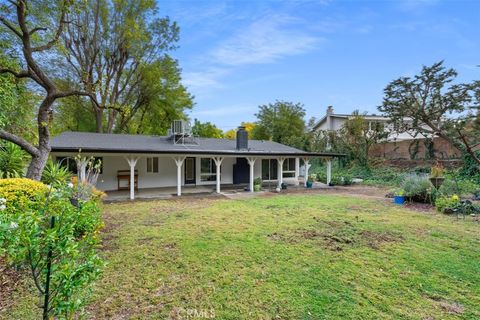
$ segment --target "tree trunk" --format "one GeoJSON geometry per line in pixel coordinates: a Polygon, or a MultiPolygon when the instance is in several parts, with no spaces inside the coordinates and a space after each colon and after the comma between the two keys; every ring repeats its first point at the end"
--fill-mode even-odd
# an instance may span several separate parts
{"type": "Polygon", "coordinates": [[[48,125],[49,123],[49,110],[51,110],[51,107],[55,100],[54,96],[49,94],[42,102],[39,108],[37,119],[39,143],[37,148],[39,153],[36,155],[32,155],[32,159],[28,168],[27,172],[26,177],[35,180],[40,180],[50,152],[50,134],[48,125]]]}
{"type": "Polygon", "coordinates": [[[43,170],[45,166],[48,159],[49,153],[49,151],[40,151],[40,152],[39,156],[32,157],[30,164],[29,164],[26,176],[28,178],[39,181],[41,179],[43,170]]]}
{"type": "Polygon", "coordinates": [[[94,105],[93,104],[93,108],[95,115],[96,125],[96,129],[97,133],[102,133],[103,131],[103,109],[99,108],[94,105]]]}
{"type": "Polygon", "coordinates": [[[115,119],[117,114],[115,110],[110,111],[112,112],[108,112],[107,129],[107,133],[111,133],[113,132],[113,128],[115,123],[115,119]]]}

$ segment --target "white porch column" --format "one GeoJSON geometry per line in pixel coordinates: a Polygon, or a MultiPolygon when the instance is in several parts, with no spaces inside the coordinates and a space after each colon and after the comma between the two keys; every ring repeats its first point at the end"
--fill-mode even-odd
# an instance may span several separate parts
{"type": "Polygon", "coordinates": [[[249,182],[249,186],[250,192],[254,192],[254,166],[256,159],[257,158],[252,157],[248,157],[246,158],[249,164],[250,174],[249,182]]]}
{"type": "Polygon", "coordinates": [[[308,176],[309,166],[310,168],[309,162],[309,158],[305,157],[306,158],[303,158],[305,168],[305,172],[304,185],[306,188],[307,184],[308,176]]]}
{"type": "Polygon", "coordinates": [[[282,189],[281,188],[281,186],[283,182],[283,164],[285,160],[285,158],[283,157],[281,157],[277,159],[278,163],[278,188],[282,189]]]}
{"type": "Polygon", "coordinates": [[[332,162],[330,158],[328,158],[327,161],[327,185],[331,183],[332,173],[332,162]]]}
{"type": "Polygon", "coordinates": [[[173,157],[174,160],[177,166],[177,196],[181,196],[182,172],[182,166],[186,157],[184,156],[180,156],[176,157],[173,157]]]}
{"type": "Polygon", "coordinates": [[[126,158],[127,161],[130,167],[130,200],[134,200],[135,180],[135,176],[134,178],[135,172],[135,167],[137,162],[139,158],[131,156],[131,157],[126,158]]]}
{"type": "Polygon", "coordinates": [[[223,157],[214,157],[211,159],[213,159],[216,165],[216,193],[220,193],[221,175],[221,164],[224,159],[223,157]]]}

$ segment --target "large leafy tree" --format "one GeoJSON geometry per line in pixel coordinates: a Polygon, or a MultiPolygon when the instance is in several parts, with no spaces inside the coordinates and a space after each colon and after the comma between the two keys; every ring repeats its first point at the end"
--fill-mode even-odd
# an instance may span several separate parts
{"type": "Polygon", "coordinates": [[[192,127],[192,133],[197,136],[201,137],[210,138],[223,138],[224,136],[222,130],[220,129],[210,122],[202,122],[196,119],[194,120],[194,124],[192,127]]]}
{"type": "Polygon", "coordinates": [[[153,117],[157,117],[157,123],[164,119],[181,114],[184,108],[190,108],[192,104],[191,97],[180,83],[180,73],[177,62],[165,54],[175,48],[179,32],[178,26],[167,17],[156,18],[156,2],[152,0],[88,0],[79,4],[79,9],[68,13],[67,18],[71,21],[62,37],[72,82],[79,83],[82,90],[90,93],[92,102],[80,105],[90,109],[90,113],[94,115],[95,127],[96,132],[148,132],[152,130],[151,122],[153,117]]]}
{"type": "Polygon", "coordinates": [[[276,101],[276,103],[259,106],[259,110],[257,114],[255,114],[258,119],[252,133],[254,139],[269,140],[300,148],[305,148],[307,137],[305,133],[306,126],[304,118],[305,116],[305,111],[302,104],[283,101],[276,101]]]}
{"type": "Polygon", "coordinates": [[[479,116],[478,112],[480,103],[480,81],[475,81],[471,83],[454,83],[458,73],[453,69],[447,69],[441,61],[430,66],[424,66],[419,74],[412,77],[401,77],[388,84],[384,91],[384,100],[379,110],[391,117],[399,130],[411,130],[426,136],[438,136],[443,138],[473,159],[480,166],[480,157],[477,152],[480,144],[479,116]]]}
{"type": "MultiPolygon", "coordinates": [[[[253,130],[255,126],[255,123],[251,122],[241,122],[241,126],[245,127],[245,129],[248,133],[249,134],[249,138],[252,138],[253,140],[253,130]]],[[[230,129],[224,133],[224,137],[228,139],[235,139],[236,137],[236,130],[234,129],[230,129]]]]}
{"type": "Polygon", "coordinates": [[[17,144],[32,156],[27,172],[27,177],[39,180],[50,151],[50,124],[52,107],[58,99],[71,96],[86,95],[90,94],[71,88],[60,87],[51,73],[47,72],[44,63],[58,42],[68,22],[67,17],[68,13],[72,6],[71,2],[66,0],[33,1],[23,0],[13,0],[0,4],[0,40],[13,44],[13,59],[19,61],[18,66],[0,61],[0,74],[9,74],[17,79],[30,80],[31,85],[41,94],[40,102],[37,108],[36,122],[37,126],[37,143],[31,143],[21,136],[4,128],[0,128],[0,138],[17,144]]]}

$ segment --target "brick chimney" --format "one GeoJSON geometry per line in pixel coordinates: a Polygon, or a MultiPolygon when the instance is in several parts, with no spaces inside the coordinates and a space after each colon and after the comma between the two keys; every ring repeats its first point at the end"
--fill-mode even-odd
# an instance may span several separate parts
{"type": "Polygon", "coordinates": [[[239,126],[236,133],[236,149],[239,150],[247,150],[248,148],[248,133],[246,130],[244,126],[239,126]]]}

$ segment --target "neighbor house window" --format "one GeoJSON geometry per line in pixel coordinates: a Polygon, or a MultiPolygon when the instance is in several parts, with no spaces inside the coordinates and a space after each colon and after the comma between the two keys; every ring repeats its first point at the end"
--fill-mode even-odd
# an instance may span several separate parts
{"type": "Polygon", "coordinates": [[[210,158],[201,158],[201,163],[200,180],[203,181],[216,181],[216,166],[214,160],[210,158]]]}
{"type": "Polygon", "coordinates": [[[278,163],[276,159],[262,159],[262,180],[277,180],[278,174],[278,163]]]}
{"type": "Polygon", "coordinates": [[[287,158],[283,163],[283,177],[286,178],[290,178],[295,177],[295,158],[287,158]]]}
{"type": "Polygon", "coordinates": [[[148,157],[147,160],[147,172],[150,173],[158,173],[159,171],[158,161],[158,157],[148,157]]]}

